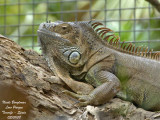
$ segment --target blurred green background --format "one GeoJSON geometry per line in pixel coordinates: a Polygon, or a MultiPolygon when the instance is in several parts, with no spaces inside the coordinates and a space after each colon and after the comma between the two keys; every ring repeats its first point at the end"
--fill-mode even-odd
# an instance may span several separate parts
{"type": "Polygon", "coordinates": [[[95,19],[102,22],[109,28],[113,30],[120,35],[122,41],[134,42],[137,46],[140,45],[149,46],[147,47],[152,48],[156,51],[160,51],[160,13],[147,2],[144,0],[0,0],[0,34],[5,35],[19,44],[23,47],[27,49],[33,49],[40,52],[37,40],[37,31],[39,24],[48,20],[55,21],[59,20],[68,21],[79,21],[95,19]]]}

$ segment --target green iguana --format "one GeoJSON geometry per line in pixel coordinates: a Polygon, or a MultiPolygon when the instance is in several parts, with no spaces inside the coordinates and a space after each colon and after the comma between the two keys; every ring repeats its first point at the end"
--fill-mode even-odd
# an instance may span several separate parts
{"type": "Polygon", "coordinates": [[[85,106],[89,104],[94,105],[100,105],[105,103],[114,97],[118,93],[122,93],[124,94],[119,94],[122,98],[130,101],[147,110],[160,110],[160,53],[153,53],[146,48],[138,47],[133,46],[135,45],[124,43],[120,44],[118,36],[117,38],[111,29],[102,26],[102,23],[96,22],[66,22],[58,21],[56,22],[51,22],[41,23],[38,32],[38,38],[41,44],[42,51],[44,56],[48,62],[48,64],[58,77],[71,88],[74,92],[64,91],[68,94],[79,99],[80,100],[79,105],[81,106],[85,106]]]}

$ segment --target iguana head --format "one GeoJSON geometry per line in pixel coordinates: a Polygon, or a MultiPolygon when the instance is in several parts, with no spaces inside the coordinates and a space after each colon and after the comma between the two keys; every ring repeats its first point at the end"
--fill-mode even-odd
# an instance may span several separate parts
{"type": "Polygon", "coordinates": [[[49,54],[57,57],[59,60],[64,62],[71,66],[78,67],[84,65],[86,61],[87,61],[91,54],[92,49],[95,41],[95,37],[98,41],[98,36],[97,36],[89,23],[90,22],[65,22],[60,21],[56,22],[51,22],[41,23],[38,32],[38,37],[41,44],[42,50],[45,56],[49,54]]]}

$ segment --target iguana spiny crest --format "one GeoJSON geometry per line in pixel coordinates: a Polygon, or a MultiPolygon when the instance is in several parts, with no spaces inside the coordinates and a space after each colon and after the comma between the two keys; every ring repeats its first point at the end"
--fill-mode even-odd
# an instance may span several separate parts
{"type": "Polygon", "coordinates": [[[127,43],[126,45],[124,40],[122,43],[123,44],[120,44],[119,39],[119,37],[115,35],[111,29],[104,27],[103,28],[103,24],[99,22],[95,22],[91,25],[92,27],[99,36],[103,42],[104,41],[106,43],[107,47],[110,47],[119,51],[121,51],[125,53],[128,53],[134,55],[150,58],[151,59],[160,60],[160,53],[152,53],[153,49],[149,50],[148,51],[148,47],[144,47],[140,46],[136,47],[131,43],[127,43]],[[106,35],[109,33],[112,32],[113,34],[106,35]]]}

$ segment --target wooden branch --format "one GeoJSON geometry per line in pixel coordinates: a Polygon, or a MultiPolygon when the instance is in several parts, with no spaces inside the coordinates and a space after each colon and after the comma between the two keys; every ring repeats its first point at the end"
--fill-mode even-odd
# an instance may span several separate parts
{"type": "Polygon", "coordinates": [[[98,106],[96,107],[92,106],[88,106],[83,108],[78,108],[74,106],[77,100],[67,95],[62,92],[64,90],[68,90],[67,86],[65,86],[63,82],[56,82],[60,80],[54,75],[54,74],[48,67],[43,57],[37,53],[31,50],[26,50],[21,47],[11,40],[0,35],[0,115],[1,119],[8,120],[8,119],[21,120],[21,119],[26,120],[57,120],[64,119],[91,120],[98,119],[96,120],[107,119],[111,119],[109,120],[116,119],[141,119],[141,120],[149,118],[153,118],[154,112],[150,112],[139,108],[137,109],[133,104],[129,102],[123,101],[117,98],[114,99],[102,106],[98,106]]]}
{"type": "Polygon", "coordinates": [[[158,10],[159,13],[160,11],[160,2],[157,0],[145,0],[147,1],[152,5],[158,10]]]}

